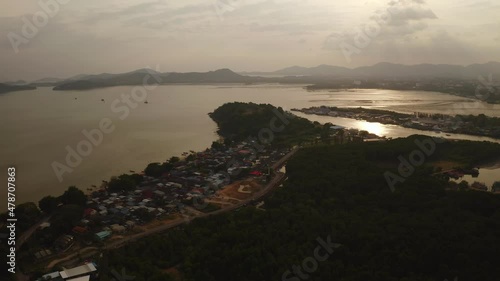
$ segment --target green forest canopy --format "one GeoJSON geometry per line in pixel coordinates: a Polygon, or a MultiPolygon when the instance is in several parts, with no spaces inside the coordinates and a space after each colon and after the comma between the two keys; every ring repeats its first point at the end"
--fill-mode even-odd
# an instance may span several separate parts
{"type": "MultiPolygon", "coordinates": [[[[242,210],[195,221],[184,227],[145,239],[106,254],[100,280],[111,280],[110,270],[125,267],[130,275],[136,276],[136,280],[171,280],[165,270],[175,266],[186,280],[301,280],[283,278],[283,274],[294,265],[300,265],[304,259],[313,255],[317,238],[331,237],[333,241],[342,245],[310,275],[310,280],[378,280],[382,281],[399,280],[455,280],[500,280],[500,274],[497,259],[500,248],[500,197],[489,193],[473,191],[453,191],[445,189],[449,183],[445,180],[431,176],[432,169],[423,165],[392,193],[388,187],[383,175],[388,165],[397,168],[397,155],[406,155],[416,148],[413,141],[424,136],[414,136],[382,143],[354,144],[334,146],[321,146],[302,149],[287,165],[288,182],[265,201],[266,212],[249,207],[242,210]]],[[[486,155],[500,155],[500,145],[475,142],[462,141],[440,144],[430,160],[441,160],[451,156],[472,164],[486,155]]]]}

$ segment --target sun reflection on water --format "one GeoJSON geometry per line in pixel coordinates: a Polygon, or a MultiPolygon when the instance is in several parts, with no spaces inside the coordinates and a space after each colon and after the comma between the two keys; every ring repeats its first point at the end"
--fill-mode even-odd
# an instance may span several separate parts
{"type": "Polygon", "coordinates": [[[387,129],[384,125],[380,123],[376,123],[362,122],[360,129],[360,130],[364,130],[377,135],[379,136],[383,136],[387,134],[387,129]]]}

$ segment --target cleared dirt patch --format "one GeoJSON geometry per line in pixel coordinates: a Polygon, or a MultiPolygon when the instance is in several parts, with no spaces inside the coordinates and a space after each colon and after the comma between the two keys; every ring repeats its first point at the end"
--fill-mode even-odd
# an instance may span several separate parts
{"type": "Polygon", "coordinates": [[[244,180],[242,181],[238,181],[232,184],[225,187],[221,190],[218,193],[226,197],[234,198],[242,200],[246,199],[250,197],[255,193],[261,190],[262,186],[254,180],[244,180]]]}

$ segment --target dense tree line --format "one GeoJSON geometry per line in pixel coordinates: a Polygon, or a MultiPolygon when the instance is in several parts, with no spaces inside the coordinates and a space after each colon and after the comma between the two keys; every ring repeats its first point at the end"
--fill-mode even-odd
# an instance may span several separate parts
{"type": "Polygon", "coordinates": [[[474,126],[482,128],[487,127],[485,128],[500,127],[500,118],[496,117],[490,117],[483,114],[479,114],[479,115],[460,115],[456,116],[458,117],[464,122],[471,122],[474,126]]]}

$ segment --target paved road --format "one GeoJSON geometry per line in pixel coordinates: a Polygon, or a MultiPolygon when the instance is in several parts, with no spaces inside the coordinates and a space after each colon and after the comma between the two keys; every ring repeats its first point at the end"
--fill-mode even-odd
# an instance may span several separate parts
{"type": "Polygon", "coordinates": [[[299,147],[296,147],[293,149],[272,166],[272,169],[277,170],[278,170],[294,155],[299,149],[299,147]]]}
{"type": "MultiPolygon", "coordinates": [[[[40,221],[32,226],[27,230],[20,236],[17,238],[16,243],[16,250],[20,249],[23,244],[28,240],[39,227],[42,223],[48,222],[50,220],[51,216],[46,216],[48,217],[45,217],[40,221]]],[[[29,281],[29,276],[20,271],[18,267],[17,269],[16,274],[16,279],[19,281],[29,281]]]]}
{"type": "Polygon", "coordinates": [[[86,253],[92,252],[98,250],[98,248],[94,247],[85,247],[87,248],[80,249],[76,252],[67,256],[66,256],[63,258],[51,261],[46,267],[48,269],[50,269],[56,265],[61,262],[66,261],[76,256],[86,253]]]}
{"type": "Polygon", "coordinates": [[[48,222],[50,220],[51,216],[46,216],[48,217],[45,217],[40,221],[32,226],[27,230],[20,236],[17,238],[16,243],[16,249],[20,249],[21,247],[31,236],[39,227],[42,223],[48,222]]]}

